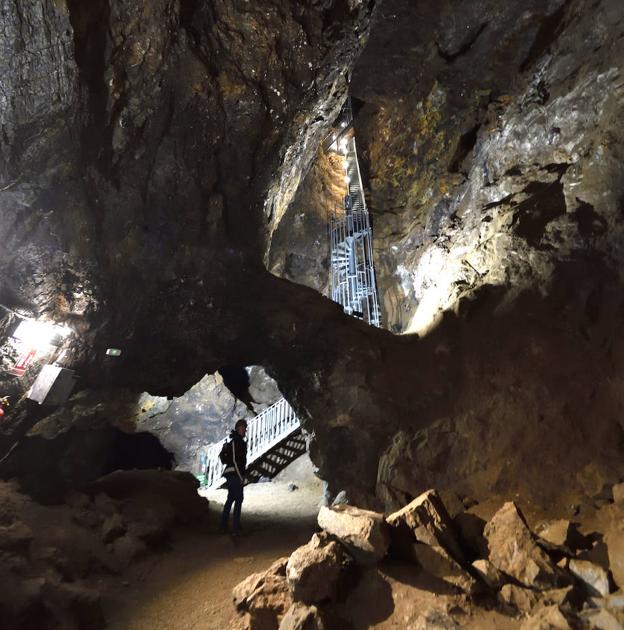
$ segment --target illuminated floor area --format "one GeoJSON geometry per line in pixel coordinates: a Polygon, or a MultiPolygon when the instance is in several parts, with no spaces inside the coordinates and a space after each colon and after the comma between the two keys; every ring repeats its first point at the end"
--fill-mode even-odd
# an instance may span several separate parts
{"type": "Polygon", "coordinates": [[[246,532],[235,545],[229,536],[221,536],[216,533],[222,505],[226,495],[225,489],[201,493],[209,499],[213,516],[205,535],[183,535],[173,542],[171,550],[159,556],[152,556],[132,568],[124,583],[116,583],[109,589],[105,602],[105,615],[112,630],[210,630],[233,628],[236,621],[231,600],[231,588],[252,573],[264,570],[276,559],[289,554],[298,546],[307,542],[315,529],[322,484],[317,478],[303,479],[294,474],[292,481],[278,480],[271,483],[254,484],[246,487],[243,508],[243,526],[246,532]],[[289,490],[289,483],[297,484],[297,490],[289,490]]]}

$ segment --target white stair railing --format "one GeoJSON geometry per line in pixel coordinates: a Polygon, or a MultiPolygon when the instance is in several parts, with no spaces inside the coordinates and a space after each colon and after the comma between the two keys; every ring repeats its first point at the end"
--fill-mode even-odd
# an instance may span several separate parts
{"type": "MultiPolygon", "coordinates": [[[[251,465],[280,442],[299,429],[300,423],[294,411],[285,398],[282,398],[249,421],[247,429],[247,466],[251,465]]],[[[224,467],[219,458],[223,443],[229,438],[225,438],[219,442],[211,445],[198,454],[200,475],[205,472],[204,487],[213,488],[221,486],[224,467]]]]}

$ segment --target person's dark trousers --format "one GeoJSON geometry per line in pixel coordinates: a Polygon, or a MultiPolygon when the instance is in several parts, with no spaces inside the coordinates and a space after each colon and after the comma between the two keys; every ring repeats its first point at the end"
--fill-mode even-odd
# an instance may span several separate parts
{"type": "Polygon", "coordinates": [[[221,527],[226,530],[232,505],[234,505],[233,516],[232,531],[237,533],[240,529],[240,518],[243,499],[243,485],[239,477],[236,473],[227,473],[225,476],[228,493],[226,501],[223,509],[221,527]]]}

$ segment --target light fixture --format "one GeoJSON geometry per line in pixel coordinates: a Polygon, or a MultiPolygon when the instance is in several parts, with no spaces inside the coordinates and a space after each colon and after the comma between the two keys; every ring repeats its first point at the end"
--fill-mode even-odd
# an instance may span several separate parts
{"type": "Polygon", "coordinates": [[[63,326],[56,325],[50,322],[44,322],[33,320],[23,320],[18,326],[12,336],[16,340],[31,348],[40,350],[46,348],[51,345],[61,345],[64,339],[72,332],[70,328],[63,326]]]}
{"type": "Polygon", "coordinates": [[[345,128],[347,124],[344,120],[341,124],[341,127],[344,128],[345,128]]]}
{"type": "Polygon", "coordinates": [[[346,174],[345,178],[344,178],[346,183],[349,184],[351,180],[351,178],[347,175],[346,174]]]}

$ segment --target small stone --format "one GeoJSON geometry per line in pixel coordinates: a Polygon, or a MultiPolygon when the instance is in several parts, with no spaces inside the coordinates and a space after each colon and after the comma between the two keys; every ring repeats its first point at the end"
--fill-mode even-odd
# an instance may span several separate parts
{"type": "Polygon", "coordinates": [[[597,594],[606,597],[609,593],[609,581],[607,572],[601,567],[588,561],[571,559],[568,566],[569,571],[584,583],[588,588],[591,594],[597,594]]]}
{"type": "Polygon", "coordinates": [[[581,620],[585,622],[586,626],[592,630],[622,630],[622,625],[615,615],[607,609],[601,608],[603,609],[597,609],[582,611],[580,615],[581,620]]]}
{"type": "Polygon", "coordinates": [[[482,559],[478,559],[472,563],[472,566],[481,579],[484,581],[486,585],[493,589],[499,590],[505,582],[505,578],[501,572],[496,569],[490,561],[482,559]]]}
{"type": "Polygon", "coordinates": [[[390,540],[389,528],[381,514],[347,505],[341,505],[330,508],[322,507],[318,515],[318,523],[320,527],[343,543],[355,559],[363,564],[374,564],[385,556],[389,546],[390,540]]]}
{"type": "Polygon", "coordinates": [[[561,611],[558,606],[554,605],[539,609],[536,613],[522,623],[521,630],[572,630],[568,621],[561,611]]]}
{"type": "Polygon", "coordinates": [[[330,600],[335,598],[341,575],[348,565],[348,561],[340,545],[323,534],[315,534],[307,544],[299,548],[290,556],[286,568],[286,574],[294,599],[309,604],[313,604],[326,600],[330,600]]]}
{"type": "Polygon", "coordinates": [[[344,505],[348,504],[348,500],[346,492],[347,491],[341,490],[336,496],[330,505],[335,506],[340,505],[344,505]]]}

